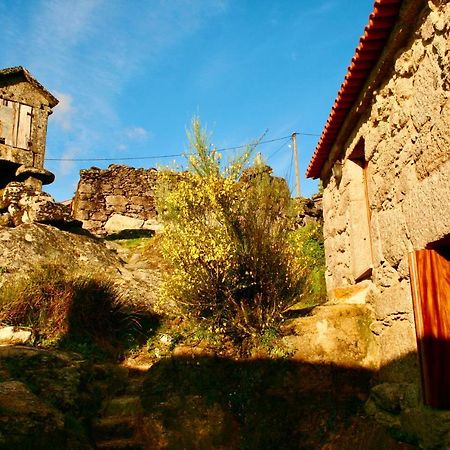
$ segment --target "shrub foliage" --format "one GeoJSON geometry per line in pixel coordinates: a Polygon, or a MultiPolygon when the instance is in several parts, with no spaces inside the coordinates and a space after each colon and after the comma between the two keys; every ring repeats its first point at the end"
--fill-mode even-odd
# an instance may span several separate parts
{"type": "Polygon", "coordinates": [[[282,313],[294,304],[300,301],[308,290],[308,258],[301,257],[290,236],[295,224],[295,213],[289,190],[284,180],[272,177],[270,168],[258,160],[248,168],[252,148],[247,148],[243,153],[223,167],[220,155],[209,143],[207,133],[202,129],[198,119],[194,119],[189,135],[191,148],[188,170],[182,173],[169,170],[162,171],[158,181],[157,200],[158,211],[163,224],[162,251],[170,266],[170,270],[164,283],[162,300],[175,300],[184,314],[205,321],[214,329],[232,333],[241,337],[254,336],[275,325],[282,319],[282,313]]]}

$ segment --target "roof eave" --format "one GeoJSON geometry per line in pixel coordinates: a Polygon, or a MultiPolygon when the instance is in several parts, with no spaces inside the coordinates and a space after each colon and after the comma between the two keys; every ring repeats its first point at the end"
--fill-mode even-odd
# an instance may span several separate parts
{"type": "Polygon", "coordinates": [[[12,75],[19,74],[23,75],[26,80],[33,86],[41,92],[47,99],[51,108],[54,108],[60,101],[52,94],[25,68],[21,66],[12,67],[0,70],[0,77],[12,75]]]}
{"type": "Polygon", "coordinates": [[[418,13],[426,3],[424,0],[408,2],[403,0],[377,0],[367,26],[353,57],[346,76],[335,101],[306,173],[307,178],[325,178],[331,170],[334,160],[331,154],[337,143],[345,144],[345,136],[349,135],[348,129],[352,130],[357,120],[372,97],[373,91],[377,88],[388,71],[392,66],[396,51],[403,46],[411,28],[412,21],[416,19],[418,13]],[[392,31],[396,26],[395,40],[391,39],[392,31]],[[407,8],[402,8],[405,3],[409,4],[407,8]],[[387,53],[386,47],[392,47],[387,53]]]}

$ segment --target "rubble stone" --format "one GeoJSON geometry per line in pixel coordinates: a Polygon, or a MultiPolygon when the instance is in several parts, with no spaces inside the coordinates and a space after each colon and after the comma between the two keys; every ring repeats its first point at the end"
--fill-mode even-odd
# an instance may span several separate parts
{"type": "Polygon", "coordinates": [[[111,233],[115,233],[127,229],[134,229],[149,228],[143,224],[157,223],[157,214],[155,205],[154,194],[156,183],[157,171],[153,169],[134,168],[121,165],[111,165],[105,170],[94,167],[80,172],[80,178],[73,204],[73,214],[74,218],[82,221],[84,228],[97,235],[102,236],[111,233]]]}
{"type": "Polygon", "coordinates": [[[0,226],[17,226],[24,223],[42,223],[49,224],[63,228],[68,227],[80,226],[82,223],[72,218],[70,208],[64,204],[55,202],[52,197],[48,194],[23,183],[14,181],[9,183],[4,189],[0,191],[0,226]]]}

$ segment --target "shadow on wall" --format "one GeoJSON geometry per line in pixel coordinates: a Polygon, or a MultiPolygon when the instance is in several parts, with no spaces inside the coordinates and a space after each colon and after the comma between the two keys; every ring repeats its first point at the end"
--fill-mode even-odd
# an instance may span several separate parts
{"type": "MultiPolygon", "coordinates": [[[[401,433],[403,407],[415,412],[421,409],[420,390],[414,379],[400,384],[384,383],[370,395],[370,388],[379,374],[366,370],[329,365],[311,364],[288,360],[252,360],[236,361],[205,356],[192,358],[173,357],[159,361],[147,373],[142,394],[144,413],[140,429],[147,448],[158,449],[318,449],[387,449],[414,448],[423,438],[412,431],[401,433]],[[380,425],[367,416],[364,409],[365,403],[371,413],[391,418],[391,423],[385,422],[397,438],[407,440],[410,444],[399,442],[380,425]]],[[[386,373],[393,373],[417,365],[417,355],[411,354],[382,369],[386,373]]]]}

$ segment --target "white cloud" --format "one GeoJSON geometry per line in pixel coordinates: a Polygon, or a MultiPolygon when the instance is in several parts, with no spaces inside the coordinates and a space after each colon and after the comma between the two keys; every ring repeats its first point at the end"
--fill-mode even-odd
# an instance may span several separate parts
{"type": "MultiPolygon", "coordinates": [[[[133,79],[141,77],[143,73],[159,67],[159,62],[167,57],[167,51],[185,41],[212,18],[225,13],[228,7],[229,0],[179,0],[175,1],[157,0],[146,2],[99,0],[37,0],[25,3],[23,9],[6,7],[0,1],[0,11],[2,18],[2,51],[0,55],[0,67],[22,65],[28,68],[61,102],[48,122],[57,124],[52,132],[58,131],[54,140],[58,145],[49,149],[55,157],[73,158],[81,154],[86,157],[114,157],[110,150],[123,151],[129,140],[135,144],[144,143],[152,137],[151,132],[140,126],[125,127],[117,101],[122,93],[128,90],[133,79]]],[[[74,171],[74,162],[61,162],[54,189],[68,190],[64,176],[74,171]]]]}
{"type": "Polygon", "coordinates": [[[69,94],[64,93],[55,91],[55,97],[59,99],[59,104],[54,108],[53,113],[52,120],[58,125],[62,127],[66,131],[72,129],[72,116],[75,110],[73,106],[73,97],[69,94]]]}
{"type": "Polygon", "coordinates": [[[150,133],[145,129],[143,127],[133,126],[134,127],[129,127],[124,130],[124,134],[127,139],[137,141],[144,141],[149,139],[150,135],[150,133]]]}

